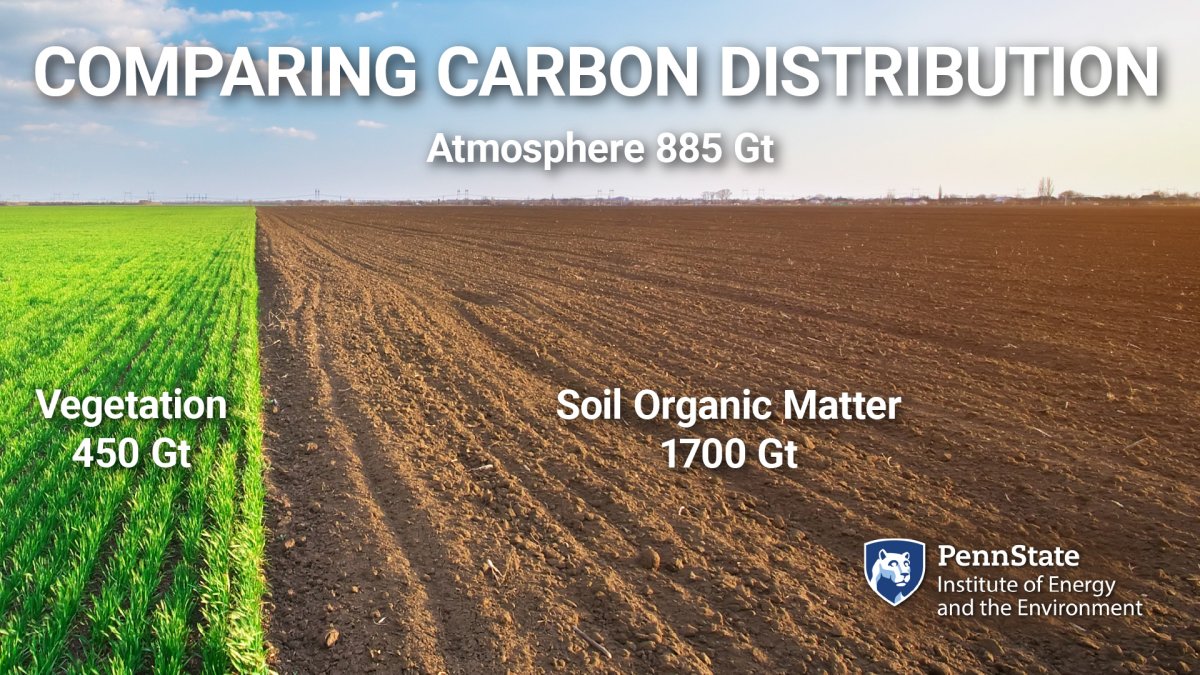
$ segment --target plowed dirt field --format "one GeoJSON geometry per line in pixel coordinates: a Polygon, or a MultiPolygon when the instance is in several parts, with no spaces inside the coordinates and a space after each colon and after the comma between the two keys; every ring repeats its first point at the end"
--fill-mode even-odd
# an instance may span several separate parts
{"type": "Polygon", "coordinates": [[[1179,670],[1195,665],[1200,644],[1200,467],[1200,210],[1185,208],[814,208],[286,207],[260,209],[258,242],[263,380],[267,390],[269,634],[281,672],[579,672],[1032,671],[1179,670]],[[873,595],[862,575],[863,542],[880,537],[905,537],[968,548],[1065,547],[1082,551],[1078,577],[1116,579],[1116,600],[1145,602],[1147,616],[1112,618],[937,618],[935,577],[959,575],[930,557],[924,587],[895,609],[873,595]],[[745,387],[776,397],[785,388],[904,396],[899,419],[892,422],[702,422],[689,434],[666,422],[565,422],[555,416],[559,389],[597,394],[607,386],[677,395],[733,395],[745,387]],[[776,435],[803,443],[797,470],[669,470],[661,440],[692,434],[753,439],[776,435]]]}

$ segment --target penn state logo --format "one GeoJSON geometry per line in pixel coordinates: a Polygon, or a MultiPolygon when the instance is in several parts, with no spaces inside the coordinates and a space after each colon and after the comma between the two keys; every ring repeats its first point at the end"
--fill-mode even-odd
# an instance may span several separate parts
{"type": "Polygon", "coordinates": [[[922,582],[925,571],[925,543],[909,539],[877,539],[864,544],[864,570],[868,583],[874,592],[893,606],[898,605],[912,595],[922,582]]]}

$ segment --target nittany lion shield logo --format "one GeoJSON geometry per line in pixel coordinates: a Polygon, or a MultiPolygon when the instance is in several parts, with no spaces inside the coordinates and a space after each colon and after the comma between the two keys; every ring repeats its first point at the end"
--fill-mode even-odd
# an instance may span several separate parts
{"type": "Polygon", "coordinates": [[[925,543],[909,539],[877,539],[864,544],[864,570],[868,583],[875,593],[893,606],[897,606],[911,595],[922,582],[925,571],[925,543]]]}

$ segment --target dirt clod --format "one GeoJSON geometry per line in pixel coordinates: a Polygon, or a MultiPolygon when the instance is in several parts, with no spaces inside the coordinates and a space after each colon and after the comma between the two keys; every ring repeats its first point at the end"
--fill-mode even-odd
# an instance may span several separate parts
{"type": "Polygon", "coordinates": [[[340,632],[335,628],[331,628],[325,632],[323,640],[324,646],[327,648],[332,648],[338,641],[340,637],[340,632]]]}
{"type": "Polygon", "coordinates": [[[655,571],[659,569],[661,562],[660,554],[653,547],[646,547],[638,554],[637,561],[638,565],[645,569],[655,571]]]}

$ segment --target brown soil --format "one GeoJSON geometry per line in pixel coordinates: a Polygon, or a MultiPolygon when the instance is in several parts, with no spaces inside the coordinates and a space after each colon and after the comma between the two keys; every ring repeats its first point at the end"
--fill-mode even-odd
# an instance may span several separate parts
{"type": "Polygon", "coordinates": [[[340,208],[261,208],[259,239],[263,355],[268,411],[271,638],[281,672],[579,672],[1025,671],[1179,670],[1196,665],[1200,639],[1198,412],[1200,405],[1200,210],[1185,208],[340,208]],[[871,594],[860,567],[864,541],[893,535],[975,549],[1021,544],[1080,549],[1083,565],[1071,577],[1117,579],[1116,600],[1144,600],[1149,611],[1141,618],[937,618],[936,576],[961,576],[930,559],[924,587],[896,609],[871,594]],[[674,395],[736,394],[744,387],[776,397],[785,387],[904,396],[899,421],[870,423],[758,422],[701,423],[694,434],[811,440],[795,470],[669,470],[660,441],[689,434],[665,422],[563,422],[555,414],[560,388],[598,393],[607,385],[674,395]],[[576,626],[611,653],[611,660],[581,638],[576,626]]]}

